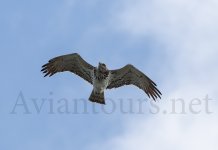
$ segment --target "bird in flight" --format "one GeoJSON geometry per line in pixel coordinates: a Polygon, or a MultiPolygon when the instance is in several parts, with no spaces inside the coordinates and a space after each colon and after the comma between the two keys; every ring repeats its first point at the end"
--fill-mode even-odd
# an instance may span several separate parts
{"type": "Polygon", "coordinates": [[[102,104],[105,104],[104,91],[104,90],[108,89],[117,88],[126,85],[134,85],[141,89],[147,94],[149,98],[152,98],[155,102],[157,98],[161,98],[161,92],[157,89],[156,85],[152,80],[139,70],[132,65],[130,64],[127,65],[122,68],[115,70],[109,70],[104,63],[100,63],[99,62],[98,67],[95,67],[86,62],[79,54],[75,53],[72,54],[64,55],[56,57],[48,61],[48,63],[42,66],[42,70],[41,71],[45,74],[44,77],[49,76],[49,77],[59,72],[69,71],[79,76],[93,85],[93,89],[91,94],[89,98],[90,101],[102,104]]]}

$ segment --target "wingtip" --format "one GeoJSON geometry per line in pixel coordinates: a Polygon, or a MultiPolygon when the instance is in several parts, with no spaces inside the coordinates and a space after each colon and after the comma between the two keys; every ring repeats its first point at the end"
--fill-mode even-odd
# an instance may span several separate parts
{"type": "Polygon", "coordinates": [[[47,73],[43,76],[46,77],[51,73],[47,73]]]}
{"type": "Polygon", "coordinates": [[[41,72],[43,72],[47,69],[45,68],[43,68],[42,67],[41,72]]]}
{"type": "Polygon", "coordinates": [[[48,64],[47,62],[46,64],[42,65],[42,68],[46,67],[48,64]]]}

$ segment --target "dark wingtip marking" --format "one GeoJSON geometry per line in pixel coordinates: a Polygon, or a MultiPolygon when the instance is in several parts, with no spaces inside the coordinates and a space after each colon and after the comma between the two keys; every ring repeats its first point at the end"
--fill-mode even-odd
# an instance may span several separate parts
{"type": "Polygon", "coordinates": [[[155,102],[155,98],[154,95],[151,94],[151,96],[155,102]]]}
{"type": "Polygon", "coordinates": [[[46,67],[48,64],[49,63],[47,63],[43,65],[42,68],[46,67]]]}
{"type": "Polygon", "coordinates": [[[150,80],[154,86],[158,86],[157,85],[155,82],[150,79],[150,80]]]}
{"type": "Polygon", "coordinates": [[[48,76],[50,73],[49,72],[45,74],[44,77],[48,76]]]}
{"type": "Polygon", "coordinates": [[[147,93],[148,97],[151,98],[149,93],[147,93]]]}
{"type": "Polygon", "coordinates": [[[157,89],[157,92],[161,95],[163,94],[157,89]]]}
{"type": "Polygon", "coordinates": [[[157,95],[161,100],[161,97],[158,93],[157,95]]]}
{"type": "Polygon", "coordinates": [[[54,75],[56,73],[52,73],[48,76],[50,77],[54,75]]]}
{"type": "Polygon", "coordinates": [[[47,68],[43,68],[42,70],[41,68],[41,72],[43,72],[47,70],[47,68]]]}

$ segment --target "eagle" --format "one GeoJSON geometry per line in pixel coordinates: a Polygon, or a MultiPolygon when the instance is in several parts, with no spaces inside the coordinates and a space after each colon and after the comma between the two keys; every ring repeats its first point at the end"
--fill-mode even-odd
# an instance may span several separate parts
{"type": "Polygon", "coordinates": [[[91,94],[89,98],[90,101],[93,102],[101,104],[105,104],[104,91],[104,90],[108,89],[117,88],[126,85],[134,85],[140,89],[141,89],[147,94],[149,98],[152,98],[155,102],[159,97],[161,100],[161,93],[157,88],[155,82],[154,82],[147,76],[131,64],[127,64],[127,65],[119,69],[113,70],[109,70],[104,63],[99,62],[98,67],[95,67],[86,62],[79,54],[75,53],[71,54],[69,54],[56,57],[50,60],[46,64],[42,66],[42,70],[41,71],[45,74],[44,77],[48,76],[50,77],[57,73],[67,71],[69,71],[79,76],[88,82],[92,85],[93,85],[93,89],[91,94]]]}

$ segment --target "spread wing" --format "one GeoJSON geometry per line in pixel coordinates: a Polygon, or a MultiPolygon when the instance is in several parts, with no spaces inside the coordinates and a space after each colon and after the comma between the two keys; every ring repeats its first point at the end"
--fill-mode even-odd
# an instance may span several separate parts
{"type": "Polygon", "coordinates": [[[87,81],[92,84],[92,78],[91,73],[94,68],[93,66],[89,64],[84,60],[82,58],[79,54],[75,53],[74,54],[70,54],[57,57],[54,58],[50,60],[49,61],[48,63],[42,66],[42,70],[41,71],[46,75],[43,77],[49,76],[47,75],[51,76],[55,74],[56,73],[65,71],[69,71],[76,74],[77,75],[81,77],[87,81]]]}
{"type": "Polygon", "coordinates": [[[143,90],[148,96],[153,98],[153,100],[156,100],[158,97],[161,98],[161,92],[156,88],[156,84],[144,74],[132,65],[126,65],[126,66],[120,69],[115,70],[111,70],[111,79],[107,88],[109,89],[114,88],[120,87],[126,85],[130,85],[132,84],[143,90]]]}

